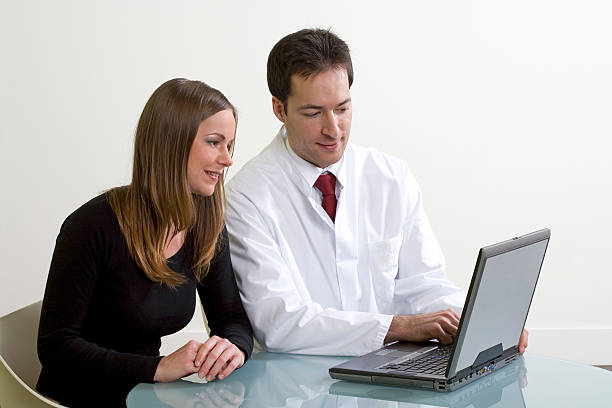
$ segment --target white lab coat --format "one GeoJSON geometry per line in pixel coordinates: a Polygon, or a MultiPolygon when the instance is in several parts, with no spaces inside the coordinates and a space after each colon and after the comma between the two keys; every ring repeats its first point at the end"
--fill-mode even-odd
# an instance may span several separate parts
{"type": "Polygon", "coordinates": [[[268,351],[336,355],[360,355],[381,347],[394,315],[419,314],[449,308],[462,309],[465,294],[446,279],[442,252],[435,238],[422,206],[420,189],[403,161],[375,150],[348,144],[341,162],[326,169],[336,175],[338,204],[334,224],[321,206],[321,194],[312,185],[322,170],[306,162],[290,150],[281,127],[277,136],[260,154],[243,166],[227,185],[226,221],[230,239],[232,261],[244,306],[252,324],[256,338],[268,351]]]}

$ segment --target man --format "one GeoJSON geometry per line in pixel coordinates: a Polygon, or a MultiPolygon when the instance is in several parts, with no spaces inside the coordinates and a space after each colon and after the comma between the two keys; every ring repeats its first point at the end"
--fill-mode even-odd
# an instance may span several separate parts
{"type": "Polygon", "coordinates": [[[284,124],[270,145],[241,169],[227,186],[228,202],[226,221],[230,236],[232,260],[243,302],[257,338],[268,351],[339,355],[360,355],[396,340],[419,341],[435,338],[444,344],[453,342],[465,294],[446,279],[442,254],[423,209],[420,189],[404,162],[373,149],[366,149],[348,143],[352,117],[350,88],[354,77],[348,45],[328,30],[299,30],[283,38],[273,47],[268,60],[268,83],[272,96],[273,113],[284,124]]]}

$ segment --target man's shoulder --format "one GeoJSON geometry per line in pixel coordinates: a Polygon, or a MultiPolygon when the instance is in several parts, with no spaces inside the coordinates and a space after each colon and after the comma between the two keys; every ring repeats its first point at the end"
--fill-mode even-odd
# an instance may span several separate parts
{"type": "Polygon", "coordinates": [[[251,191],[261,192],[267,184],[277,183],[279,178],[284,178],[285,171],[283,169],[281,163],[283,161],[281,157],[282,151],[276,137],[264,149],[242,166],[242,168],[226,183],[226,188],[228,196],[238,193],[247,194],[251,191]]]}
{"type": "Polygon", "coordinates": [[[372,147],[367,147],[354,144],[350,144],[350,149],[356,170],[360,171],[381,173],[381,175],[393,175],[396,177],[401,174],[409,175],[410,173],[407,163],[403,160],[395,156],[372,147]]]}
{"type": "Polygon", "coordinates": [[[360,188],[378,194],[388,194],[389,191],[394,191],[403,196],[414,196],[416,192],[421,191],[418,183],[406,162],[400,158],[388,153],[383,152],[375,148],[350,144],[351,158],[347,167],[348,177],[359,181],[360,188]]]}

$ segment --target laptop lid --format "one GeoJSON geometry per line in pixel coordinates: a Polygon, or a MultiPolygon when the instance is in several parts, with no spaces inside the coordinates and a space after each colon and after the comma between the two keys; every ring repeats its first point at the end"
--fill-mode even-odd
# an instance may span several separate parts
{"type": "Polygon", "coordinates": [[[460,371],[467,369],[472,370],[514,348],[518,353],[518,343],[526,320],[550,237],[550,229],[544,229],[532,233],[480,249],[474,272],[446,373],[446,377],[450,378],[460,371]]]}

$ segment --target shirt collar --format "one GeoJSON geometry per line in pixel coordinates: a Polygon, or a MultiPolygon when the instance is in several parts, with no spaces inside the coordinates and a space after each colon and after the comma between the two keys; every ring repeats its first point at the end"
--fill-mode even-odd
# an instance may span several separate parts
{"type": "Polygon", "coordinates": [[[336,177],[337,183],[336,182],[337,188],[342,189],[345,184],[344,180],[345,176],[345,171],[343,171],[344,153],[342,157],[339,161],[330,165],[325,168],[320,168],[308,162],[300,157],[294,152],[289,143],[287,138],[285,126],[283,125],[281,129],[281,135],[291,161],[295,168],[311,188],[321,174],[330,173],[336,177]]]}

